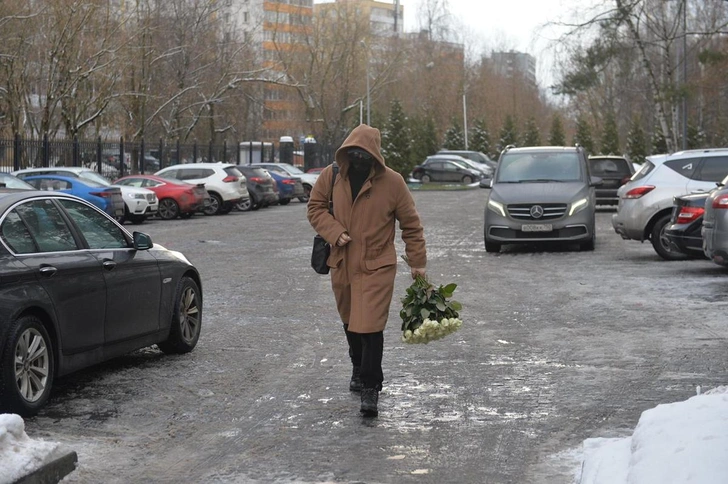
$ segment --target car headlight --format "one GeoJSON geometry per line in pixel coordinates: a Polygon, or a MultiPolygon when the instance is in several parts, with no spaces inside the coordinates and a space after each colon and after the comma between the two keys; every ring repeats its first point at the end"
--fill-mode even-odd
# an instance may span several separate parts
{"type": "Polygon", "coordinates": [[[143,200],[145,199],[145,195],[144,194],[136,193],[132,193],[131,196],[131,198],[139,200],[143,200]]]}
{"type": "Polygon", "coordinates": [[[489,199],[487,206],[492,211],[499,214],[504,217],[506,216],[503,204],[500,203],[489,199]]]}
{"type": "Polygon", "coordinates": [[[584,209],[588,206],[588,198],[584,198],[572,203],[571,206],[569,213],[569,217],[576,213],[584,209]]]}

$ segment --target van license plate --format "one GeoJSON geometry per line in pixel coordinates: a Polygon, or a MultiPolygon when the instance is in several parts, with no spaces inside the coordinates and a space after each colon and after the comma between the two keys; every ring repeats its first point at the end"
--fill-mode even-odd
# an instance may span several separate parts
{"type": "Polygon", "coordinates": [[[522,232],[548,232],[553,231],[552,224],[527,224],[522,226],[522,232]]]}

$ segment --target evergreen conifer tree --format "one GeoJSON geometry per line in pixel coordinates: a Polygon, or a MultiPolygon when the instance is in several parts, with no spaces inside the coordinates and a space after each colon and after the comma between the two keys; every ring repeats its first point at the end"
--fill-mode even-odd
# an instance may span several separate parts
{"type": "Polygon", "coordinates": [[[412,141],[410,153],[410,165],[414,166],[423,162],[427,156],[435,154],[438,150],[440,145],[437,136],[435,125],[433,119],[428,115],[414,119],[410,122],[412,137],[412,141]]]}
{"type": "Polygon", "coordinates": [[[588,154],[594,154],[594,142],[592,137],[590,125],[588,123],[580,114],[576,121],[575,132],[573,140],[574,145],[578,144],[583,147],[588,154]]]}
{"type": "Polygon", "coordinates": [[[534,117],[529,117],[525,124],[525,131],[523,137],[523,146],[539,146],[542,144],[541,141],[540,131],[537,125],[534,117]]]}
{"type": "Polygon", "coordinates": [[[614,115],[610,112],[608,112],[604,121],[604,127],[601,139],[600,140],[600,154],[607,155],[612,154],[616,155],[620,153],[620,145],[618,131],[614,115]]]}
{"type": "Polygon", "coordinates": [[[652,149],[651,154],[667,154],[667,144],[665,139],[659,126],[656,126],[653,132],[651,141],[652,149]]]}
{"type": "Polygon", "coordinates": [[[626,151],[631,161],[637,163],[642,164],[647,156],[647,141],[640,117],[633,117],[631,123],[629,132],[627,136],[627,144],[626,151]]]}
{"type": "Polygon", "coordinates": [[[382,131],[382,153],[389,167],[406,177],[412,169],[410,152],[411,148],[411,133],[408,124],[408,120],[399,101],[395,99],[391,104],[389,116],[382,131]]]}
{"type": "Polygon", "coordinates": [[[443,141],[443,148],[449,150],[465,150],[464,132],[460,124],[457,120],[453,120],[451,125],[445,133],[443,141]]]}
{"type": "Polygon", "coordinates": [[[476,121],[473,127],[470,131],[469,148],[474,151],[479,151],[489,156],[491,151],[491,144],[490,137],[485,120],[481,118],[476,121]]]}
{"type": "Polygon", "coordinates": [[[507,114],[502,127],[499,134],[499,146],[497,146],[498,151],[502,151],[504,149],[509,145],[516,145],[518,141],[518,134],[515,121],[513,117],[509,114],[507,114]]]}
{"type": "Polygon", "coordinates": [[[557,113],[553,115],[550,133],[548,143],[551,146],[566,146],[566,139],[565,135],[562,121],[560,115],[557,113]]]}

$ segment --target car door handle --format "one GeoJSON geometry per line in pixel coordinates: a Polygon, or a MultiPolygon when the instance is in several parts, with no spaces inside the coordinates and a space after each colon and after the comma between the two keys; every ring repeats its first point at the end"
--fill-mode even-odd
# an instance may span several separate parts
{"type": "Polygon", "coordinates": [[[42,266],[39,270],[40,274],[45,277],[51,277],[57,272],[57,268],[52,266],[42,266]]]}
{"type": "Polygon", "coordinates": [[[109,271],[113,270],[116,266],[117,265],[116,262],[109,260],[105,260],[102,264],[105,270],[109,271]]]}

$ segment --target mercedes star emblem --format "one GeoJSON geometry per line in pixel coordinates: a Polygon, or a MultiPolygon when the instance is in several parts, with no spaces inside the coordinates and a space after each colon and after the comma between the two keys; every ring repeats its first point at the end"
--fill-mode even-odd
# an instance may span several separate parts
{"type": "Polygon", "coordinates": [[[530,212],[531,217],[535,219],[540,219],[544,214],[544,210],[542,206],[539,205],[535,205],[531,207],[530,212]]]}

